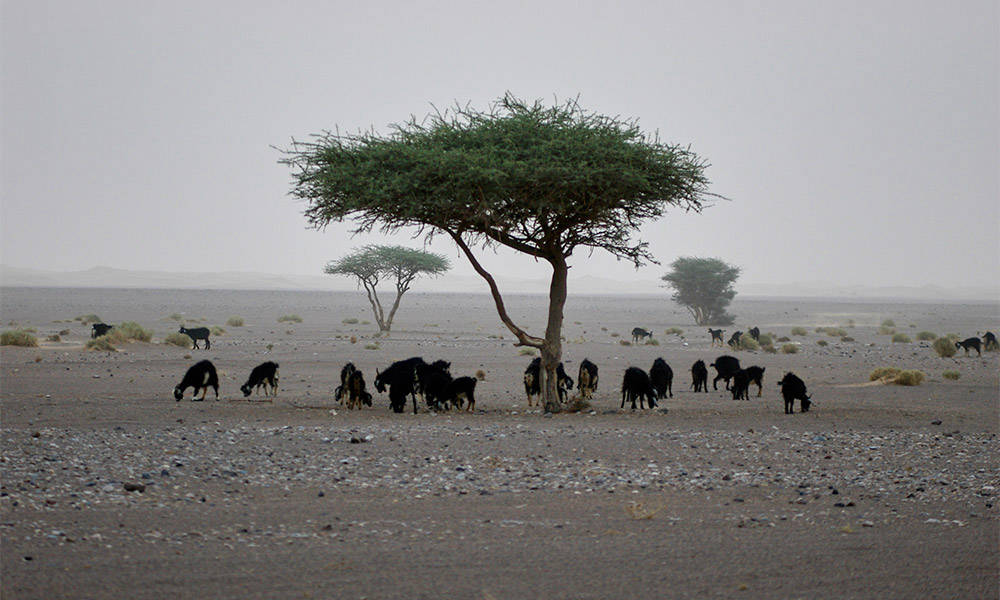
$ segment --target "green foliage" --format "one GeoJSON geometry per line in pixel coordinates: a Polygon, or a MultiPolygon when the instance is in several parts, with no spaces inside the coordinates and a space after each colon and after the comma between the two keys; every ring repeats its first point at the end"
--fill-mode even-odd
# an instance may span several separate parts
{"type": "Polygon", "coordinates": [[[645,345],[658,346],[660,345],[658,340],[651,338],[645,342],[645,345]]]}
{"type": "Polygon", "coordinates": [[[754,351],[759,350],[760,344],[747,334],[740,337],[739,343],[736,345],[735,350],[741,350],[754,351]]]}
{"type": "Polygon", "coordinates": [[[189,348],[193,345],[190,337],[184,334],[174,332],[167,335],[164,339],[164,343],[184,348],[189,348]]]}
{"type": "Polygon", "coordinates": [[[912,341],[910,337],[903,333],[897,333],[893,335],[892,342],[895,343],[909,343],[912,341]]]}
{"type": "Polygon", "coordinates": [[[774,341],[771,335],[766,333],[762,333],[759,337],[758,342],[760,346],[764,347],[769,345],[773,345],[774,341]]]}
{"type": "Polygon", "coordinates": [[[112,344],[107,335],[88,340],[85,347],[90,350],[101,351],[116,352],[116,347],[112,344]]]}
{"type": "Polygon", "coordinates": [[[889,379],[895,379],[901,371],[901,369],[894,367],[878,367],[871,372],[869,378],[870,381],[874,381],[888,378],[889,379]]]}
{"type": "Polygon", "coordinates": [[[952,380],[958,380],[960,377],[960,372],[953,370],[945,370],[942,375],[945,379],[952,380]]]}
{"type": "Polygon", "coordinates": [[[31,332],[21,329],[3,331],[0,335],[0,345],[9,346],[34,347],[38,347],[38,340],[31,332]]]}
{"type": "Polygon", "coordinates": [[[820,328],[819,332],[823,333],[828,336],[833,337],[842,337],[847,336],[847,332],[845,329],[837,327],[826,327],[824,328],[820,328]]]}
{"type": "Polygon", "coordinates": [[[777,353],[777,349],[771,344],[765,344],[767,345],[762,345],[761,347],[764,352],[769,354],[773,354],[777,353]]]}
{"type": "Polygon", "coordinates": [[[917,370],[903,370],[895,378],[894,383],[898,385],[909,386],[913,386],[920,385],[925,378],[925,374],[921,371],[917,370]]]}
{"type": "Polygon", "coordinates": [[[934,340],[938,337],[935,333],[928,331],[921,331],[916,335],[916,339],[920,341],[930,341],[934,340]]]}
{"type": "Polygon", "coordinates": [[[670,300],[688,309],[698,325],[731,325],[734,321],[734,316],[727,314],[726,309],[737,293],[732,287],[740,273],[740,268],[715,258],[681,257],[671,263],[672,270],[660,278],[675,290],[670,300]]]}
{"type": "Polygon", "coordinates": [[[791,330],[791,335],[798,336],[808,336],[808,331],[803,327],[793,327],[791,330]]]}
{"type": "Polygon", "coordinates": [[[79,321],[86,325],[86,324],[97,323],[103,322],[99,316],[95,314],[88,314],[86,315],[81,315],[74,318],[75,321],[79,321]]]}
{"type": "Polygon", "coordinates": [[[955,355],[957,351],[954,341],[949,337],[940,337],[933,341],[932,347],[939,356],[944,358],[947,357],[951,357],[955,355]]]}
{"type": "Polygon", "coordinates": [[[799,352],[799,346],[795,344],[783,344],[780,351],[784,354],[793,354],[799,352]]]}
{"type": "Polygon", "coordinates": [[[232,327],[240,327],[244,326],[245,322],[243,318],[238,316],[232,316],[226,321],[226,325],[232,327]]]}
{"type": "Polygon", "coordinates": [[[295,314],[285,315],[278,318],[277,322],[289,322],[300,323],[304,321],[299,315],[295,314]]]}
{"type": "Polygon", "coordinates": [[[108,337],[109,341],[114,344],[118,344],[127,343],[133,341],[148,342],[152,339],[153,331],[144,328],[136,322],[132,321],[127,321],[115,326],[107,335],[101,337],[108,337]]]}
{"type": "Polygon", "coordinates": [[[881,323],[882,328],[883,327],[889,327],[887,328],[895,327],[895,322],[891,319],[884,319],[881,323]]]}

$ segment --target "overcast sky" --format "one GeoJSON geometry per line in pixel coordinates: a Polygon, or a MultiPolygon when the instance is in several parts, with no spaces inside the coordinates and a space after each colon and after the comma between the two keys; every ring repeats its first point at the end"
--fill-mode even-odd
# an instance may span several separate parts
{"type": "MultiPolygon", "coordinates": [[[[318,232],[307,228],[300,203],[289,196],[291,176],[274,147],[325,129],[377,129],[458,101],[482,107],[508,91],[527,100],[578,97],[583,108],[639,119],[642,128],[690,148],[710,162],[711,190],[730,198],[697,215],[671,214],[641,230],[660,263],[637,271],[601,253],[574,255],[571,274],[656,279],[678,255],[715,256],[740,266],[746,283],[824,281],[848,285],[979,285],[995,281],[1000,270],[1000,54],[998,2],[527,2],[149,2],[2,0],[2,130],[2,263],[13,266],[76,271],[99,265],[140,270],[252,271],[319,275],[325,262],[381,236],[350,237],[344,224],[318,232]]],[[[538,276],[548,271],[525,257],[504,253],[485,260],[499,275],[538,276]]],[[[473,272],[443,237],[429,249],[448,255],[461,273],[473,272]]],[[[393,242],[421,246],[404,234],[393,242]]]]}

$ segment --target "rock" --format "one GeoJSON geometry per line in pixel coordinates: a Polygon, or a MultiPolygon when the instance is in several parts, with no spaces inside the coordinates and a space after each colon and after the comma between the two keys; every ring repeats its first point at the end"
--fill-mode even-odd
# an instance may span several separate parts
{"type": "Polygon", "coordinates": [[[135,483],[127,482],[123,484],[123,488],[128,492],[133,492],[137,491],[142,493],[146,490],[146,485],[139,483],[135,483]]]}

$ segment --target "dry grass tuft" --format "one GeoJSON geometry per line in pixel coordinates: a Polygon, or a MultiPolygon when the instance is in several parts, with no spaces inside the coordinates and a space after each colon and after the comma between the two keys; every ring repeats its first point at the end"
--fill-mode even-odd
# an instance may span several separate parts
{"type": "Polygon", "coordinates": [[[164,339],[163,343],[184,348],[190,348],[192,344],[191,338],[184,334],[176,333],[176,332],[167,335],[164,339]]]}
{"type": "Polygon", "coordinates": [[[245,322],[243,318],[238,316],[232,316],[226,321],[226,325],[232,327],[240,327],[244,326],[245,322]]]}
{"type": "Polygon", "coordinates": [[[791,330],[791,335],[798,336],[804,336],[808,335],[808,331],[803,327],[793,327],[791,330]]]}
{"type": "Polygon", "coordinates": [[[28,331],[20,329],[4,331],[0,336],[0,345],[9,346],[32,347],[38,347],[38,339],[28,331]]]}
{"type": "Polygon", "coordinates": [[[957,351],[954,341],[949,337],[940,337],[933,341],[932,347],[939,356],[943,358],[947,357],[951,357],[955,355],[957,351]]]}
{"type": "Polygon", "coordinates": [[[89,350],[114,352],[117,351],[114,345],[110,341],[107,336],[101,336],[95,339],[88,340],[85,347],[89,350]]]}
{"type": "Polygon", "coordinates": [[[960,372],[953,370],[945,370],[942,375],[945,379],[952,380],[958,380],[961,376],[960,372]]]}
{"type": "Polygon", "coordinates": [[[651,507],[639,501],[630,501],[625,504],[623,508],[628,516],[634,520],[648,520],[653,518],[658,513],[665,509],[664,504],[657,507],[651,507]]]}
{"type": "Polygon", "coordinates": [[[299,315],[295,314],[285,315],[278,318],[276,322],[287,322],[300,323],[304,321],[299,315]]]}
{"type": "Polygon", "coordinates": [[[781,348],[781,352],[784,354],[793,354],[799,352],[799,346],[795,344],[784,344],[781,348]]]}

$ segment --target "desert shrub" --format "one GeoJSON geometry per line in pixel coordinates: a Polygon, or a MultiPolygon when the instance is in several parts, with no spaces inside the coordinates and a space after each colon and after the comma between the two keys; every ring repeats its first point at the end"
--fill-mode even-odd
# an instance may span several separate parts
{"type": "Polygon", "coordinates": [[[101,336],[95,339],[88,340],[85,347],[90,350],[114,352],[116,349],[106,335],[105,336],[101,336]]]}
{"type": "Polygon", "coordinates": [[[658,340],[651,338],[645,342],[645,345],[658,346],[660,345],[658,341],[658,340]]]}
{"type": "Polygon", "coordinates": [[[909,386],[916,386],[921,384],[925,378],[925,374],[921,371],[917,370],[903,370],[895,378],[894,383],[898,385],[909,386]]]}
{"type": "Polygon", "coordinates": [[[482,369],[478,369],[475,374],[475,378],[480,381],[484,381],[485,379],[485,373],[482,369]]]}
{"type": "Polygon", "coordinates": [[[824,347],[828,346],[828,342],[825,340],[818,340],[817,345],[823,347],[824,347]]]}
{"type": "Polygon", "coordinates": [[[666,330],[665,331],[665,335],[676,335],[680,336],[683,335],[683,330],[679,328],[675,327],[672,327],[666,330]]]}
{"type": "Polygon", "coordinates": [[[871,372],[869,378],[870,381],[876,381],[885,378],[895,378],[901,371],[901,369],[894,367],[878,367],[871,372]]]}
{"type": "Polygon", "coordinates": [[[304,321],[299,315],[295,314],[286,315],[282,316],[277,319],[278,322],[289,322],[300,323],[304,321]]]}
{"type": "Polygon", "coordinates": [[[945,370],[942,375],[945,379],[952,380],[958,380],[960,377],[960,372],[953,370],[945,370]]]}
{"type": "Polygon", "coordinates": [[[878,334],[883,335],[892,335],[896,333],[896,329],[886,326],[881,326],[878,330],[878,334]]]}
{"type": "Polygon", "coordinates": [[[791,330],[791,335],[800,336],[804,336],[808,335],[808,331],[803,327],[793,327],[791,330]]]}
{"type": "Polygon", "coordinates": [[[953,341],[948,337],[940,337],[933,341],[932,347],[940,357],[951,357],[955,355],[957,351],[953,341]]]}
{"type": "Polygon", "coordinates": [[[573,396],[562,408],[563,412],[572,413],[582,412],[591,408],[591,405],[589,401],[579,396],[573,396]]]}
{"type": "Polygon", "coordinates": [[[89,314],[85,315],[81,315],[74,318],[75,321],[79,321],[84,324],[97,323],[103,322],[99,316],[95,314],[89,314]]]}
{"type": "Polygon", "coordinates": [[[223,328],[219,326],[212,326],[210,329],[211,335],[221,336],[226,334],[226,330],[223,328]]]}
{"type": "Polygon", "coordinates": [[[839,340],[842,342],[853,342],[856,340],[852,337],[848,336],[844,336],[839,340]]]}
{"type": "Polygon", "coordinates": [[[192,342],[191,338],[184,334],[174,332],[169,334],[164,338],[163,343],[185,348],[189,348],[192,346],[192,342]]]}
{"type": "Polygon", "coordinates": [[[29,332],[24,330],[19,329],[17,330],[9,330],[5,331],[0,334],[0,345],[28,347],[38,347],[38,341],[36,337],[29,332]]]}
{"type": "Polygon", "coordinates": [[[935,333],[928,331],[922,331],[916,334],[916,339],[920,341],[931,341],[937,338],[937,336],[935,333]]]}
{"type": "Polygon", "coordinates": [[[895,343],[909,343],[912,341],[910,337],[903,333],[897,333],[893,335],[892,342],[895,343]]]}
{"type": "Polygon", "coordinates": [[[127,343],[133,341],[148,342],[152,339],[153,331],[144,328],[136,322],[132,321],[127,321],[115,326],[107,335],[107,336],[112,343],[127,343]]]}
{"type": "Polygon", "coordinates": [[[625,346],[630,346],[633,344],[629,341],[624,339],[620,339],[619,342],[620,345],[625,346]]]}
{"type": "Polygon", "coordinates": [[[183,317],[184,316],[179,313],[173,313],[166,318],[169,320],[179,321],[177,322],[183,321],[183,317]]]}
{"type": "Polygon", "coordinates": [[[773,354],[777,353],[777,349],[771,344],[766,344],[768,345],[762,345],[762,350],[767,353],[772,354],[773,354]]]}
{"type": "Polygon", "coordinates": [[[351,317],[353,318],[347,318],[342,320],[342,324],[358,324],[359,322],[360,321],[356,318],[351,317]]]}
{"type": "Polygon", "coordinates": [[[759,337],[758,342],[760,346],[773,345],[773,339],[771,335],[766,333],[762,333],[759,337]]]}
{"type": "Polygon", "coordinates": [[[828,327],[823,330],[825,334],[831,337],[842,337],[847,335],[847,331],[845,329],[837,327],[828,327]]]}
{"type": "Polygon", "coordinates": [[[226,325],[232,327],[240,327],[244,326],[245,322],[243,318],[238,316],[232,316],[226,321],[226,325]]]}
{"type": "Polygon", "coordinates": [[[759,350],[760,344],[748,335],[742,335],[736,347],[737,350],[743,350],[754,351],[759,350]]]}
{"type": "Polygon", "coordinates": [[[784,354],[791,354],[798,353],[799,349],[799,346],[795,344],[784,344],[781,348],[781,352],[784,354]]]}
{"type": "Polygon", "coordinates": [[[526,348],[521,348],[518,353],[520,355],[529,356],[527,355],[533,356],[535,355],[535,351],[533,348],[529,348],[525,347],[526,348]]]}
{"type": "Polygon", "coordinates": [[[777,343],[789,342],[790,338],[786,336],[781,336],[776,339],[777,343]]]}
{"type": "Polygon", "coordinates": [[[62,336],[66,336],[71,334],[71,330],[67,329],[64,329],[59,331],[59,335],[62,336]]]}
{"type": "Polygon", "coordinates": [[[379,344],[375,343],[368,343],[370,344],[366,344],[364,348],[368,350],[378,350],[379,348],[379,344]]]}
{"type": "Polygon", "coordinates": [[[884,319],[881,323],[882,328],[883,327],[895,327],[895,322],[891,319],[884,319]]]}

